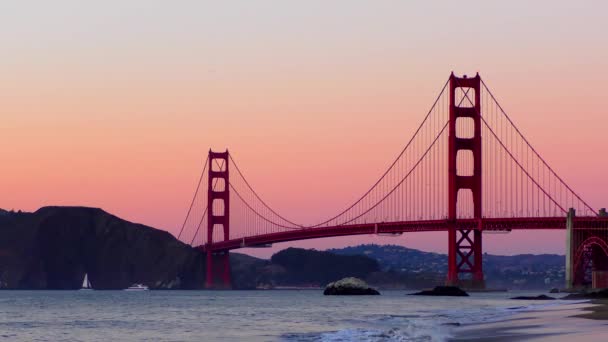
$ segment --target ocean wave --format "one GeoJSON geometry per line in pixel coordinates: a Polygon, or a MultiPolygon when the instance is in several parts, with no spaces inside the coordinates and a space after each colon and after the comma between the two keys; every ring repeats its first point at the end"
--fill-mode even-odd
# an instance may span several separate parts
{"type": "Polygon", "coordinates": [[[351,341],[388,342],[389,341],[414,341],[418,342],[437,341],[446,341],[450,336],[446,330],[436,327],[425,327],[414,324],[409,325],[401,328],[391,328],[387,330],[363,329],[347,329],[329,333],[322,334],[319,341],[328,342],[351,341]]]}
{"type": "Polygon", "coordinates": [[[492,307],[482,308],[460,309],[446,310],[437,315],[443,318],[459,325],[465,325],[496,322],[503,320],[520,313],[527,312],[564,304],[562,301],[550,301],[552,302],[538,303],[532,303],[527,305],[523,305],[504,307],[492,307]]]}
{"type": "Polygon", "coordinates": [[[389,292],[380,300],[375,298],[372,306],[358,298],[347,301],[343,299],[345,305],[320,311],[324,314],[319,316],[314,309],[306,325],[293,326],[278,335],[279,339],[289,341],[321,342],[348,341],[445,341],[473,325],[513,320],[515,315],[531,311],[541,311],[566,304],[561,300],[539,302],[535,301],[515,301],[510,299],[508,294],[482,294],[464,298],[412,298],[389,292]]]}
{"type": "Polygon", "coordinates": [[[344,329],[335,331],[319,333],[295,334],[284,335],[283,340],[287,341],[310,342],[339,342],[354,341],[377,342],[391,342],[395,341],[404,342],[408,341],[425,342],[440,342],[445,341],[450,337],[449,330],[444,327],[432,326],[431,322],[415,321],[403,324],[399,327],[369,328],[360,328],[344,329]]]}

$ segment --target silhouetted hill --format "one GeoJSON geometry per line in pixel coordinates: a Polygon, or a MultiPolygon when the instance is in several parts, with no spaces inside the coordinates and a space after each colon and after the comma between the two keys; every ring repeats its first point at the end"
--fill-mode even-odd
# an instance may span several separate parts
{"type": "Polygon", "coordinates": [[[379,263],[374,259],[365,255],[341,255],[326,251],[319,251],[312,249],[288,248],[273,255],[269,261],[248,256],[231,253],[231,264],[236,287],[241,289],[287,287],[321,287],[331,282],[347,277],[355,277],[364,279],[372,284],[385,288],[422,288],[442,284],[445,276],[432,273],[424,273],[414,274],[380,270],[379,263]]]}
{"type": "MultiPolygon", "coordinates": [[[[204,287],[205,258],[200,252],[181,242],[165,231],[126,221],[99,209],[80,207],[44,207],[32,213],[26,213],[0,210],[0,289],[80,289],[85,272],[96,289],[121,289],[136,283],[142,283],[156,289],[194,289],[204,287]]],[[[360,245],[331,251],[320,251],[291,248],[278,252],[269,261],[237,253],[231,253],[233,287],[237,289],[268,288],[278,286],[321,286],[344,277],[352,276],[364,279],[374,286],[400,288],[420,288],[443,284],[447,267],[447,257],[443,254],[424,252],[399,246],[360,245]]],[[[510,256],[484,255],[484,267],[488,285],[492,287],[521,288],[562,287],[564,274],[564,257],[557,255],[527,255],[510,256]]]]}
{"type": "Polygon", "coordinates": [[[33,213],[0,212],[0,288],[17,289],[80,289],[85,272],[95,289],[118,289],[127,287],[135,283],[142,283],[154,288],[200,288],[204,283],[204,263],[201,253],[176,239],[168,232],[129,222],[95,208],[75,207],[43,207],[33,213]]]}
{"type": "Polygon", "coordinates": [[[284,272],[278,275],[274,280],[278,283],[285,285],[300,285],[304,284],[315,285],[323,285],[347,277],[366,278],[370,273],[379,271],[378,261],[363,255],[340,255],[328,252],[295,248],[289,248],[276,253],[271,258],[271,263],[279,266],[283,268],[284,272]]]}

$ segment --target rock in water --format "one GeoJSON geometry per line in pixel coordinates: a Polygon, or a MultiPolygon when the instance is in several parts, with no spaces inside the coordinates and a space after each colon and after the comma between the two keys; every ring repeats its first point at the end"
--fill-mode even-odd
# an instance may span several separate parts
{"type": "Polygon", "coordinates": [[[437,296],[469,296],[468,293],[458,287],[454,286],[437,286],[431,290],[425,290],[415,293],[409,295],[414,295],[437,296]]]}
{"type": "Polygon", "coordinates": [[[601,290],[592,292],[574,293],[568,295],[560,299],[572,299],[576,300],[583,299],[608,299],[608,289],[603,289],[601,290]]]}
{"type": "Polygon", "coordinates": [[[513,297],[510,299],[517,300],[556,300],[554,299],[556,298],[545,295],[540,295],[536,296],[523,296],[513,297]]]}
{"type": "Polygon", "coordinates": [[[560,292],[558,288],[552,288],[550,291],[550,293],[558,293],[560,292]]]}
{"type": "Polygon", "coordinates": [[[364,281],[360,279],[352,277],[344,278],[335,282],[333,282],[327,285],[324,291],[324,295],[379,295],[380,293],[376,290],[372,288],[364,281]]]}

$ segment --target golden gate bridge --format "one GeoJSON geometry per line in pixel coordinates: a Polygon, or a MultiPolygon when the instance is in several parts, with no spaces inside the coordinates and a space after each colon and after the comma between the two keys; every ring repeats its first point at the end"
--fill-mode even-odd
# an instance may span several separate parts
{"type": "Polygon", "coordinates": [[[376,182],[354,202],[330,218],[312,225],[296,223],[280,214],[264,201],[248,181],[230,153],[209,151],[194,195],[178,237],[206,254],[206,288],[227,288],[231,286],[229,250],[297,240],[367,234],[396,234],[410,232],[447,231],[448,263],[447,284],[481,288],[485,287],[482,260],[483,232],[509,232],[513,230],[567,230],[566,271],[566,286],[573,287],[591,284],[608,286],[608,217],[604,209],[595,210],[561,178],[531,145],[504,110],[479,74],[474,77],[457,77],[452,73],[411,139],[376,182]]]}

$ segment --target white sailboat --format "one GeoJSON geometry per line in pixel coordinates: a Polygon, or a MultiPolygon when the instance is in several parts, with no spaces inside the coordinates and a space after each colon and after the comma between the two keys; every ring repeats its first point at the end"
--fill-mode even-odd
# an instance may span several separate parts
{"type": "Polygon", "coordinates": [[[88,274],[86,272],[85,275],[82,286],[81,290],[91,290],[93,289],[90,282],[88,278],[88,274]]]}

